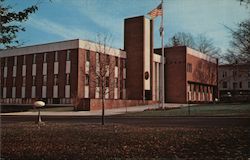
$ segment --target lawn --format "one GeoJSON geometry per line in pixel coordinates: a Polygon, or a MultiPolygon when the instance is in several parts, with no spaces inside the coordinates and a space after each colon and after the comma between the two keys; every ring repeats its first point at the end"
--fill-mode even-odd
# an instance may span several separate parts
{"type": "Polygon", "coordinates": [[[131,126],[116,124],[111,124],[103,126],[98,124],[66,123],[47,123],[39,128],[36,124],[29,122],[24,123],[8,124],[2,124],[1,129],[2,139],[1,158],[6,159],[93,159],[123,159],[127,158],[138,159],[176,159],[180,158],[185,159],[246,159],[250,157],[250,128],[229,127],[225,128],[208,128],[172,127],[166,128],[131,126]]]}
{"type": "Polygon", "coordinates": [[[249,117],[250,115],[250,104],[203,104],[199,105],[196,105],[188,107],[182,107],[174,109],[153,110],[147,110],[142,112],[134,113],[128,113],[124,115],[127,116],[245,116],[249,117]],[[189,111],[190,108],[190,113],[189,111]]]}

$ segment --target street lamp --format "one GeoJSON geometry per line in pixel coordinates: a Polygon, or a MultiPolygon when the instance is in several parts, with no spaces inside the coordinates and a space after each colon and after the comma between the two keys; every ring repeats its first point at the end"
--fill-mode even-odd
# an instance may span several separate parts
{"type": "Polygon", "coordinates": [[[42,122],[41,118],[40,109],[45,106],[45,102],[41,101],[36,101],[34,104],[34,105],[38,110],[38,119],[37,124],[44,124],[44,122],[42,122]]]}

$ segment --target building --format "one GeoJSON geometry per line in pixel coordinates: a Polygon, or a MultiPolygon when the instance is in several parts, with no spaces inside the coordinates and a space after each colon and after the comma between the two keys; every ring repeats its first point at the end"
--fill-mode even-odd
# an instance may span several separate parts
{"type": "MultiPolygon", "coordinates": [[[[139,16],[125,19],[124,28],[124,50],[112,48],[108,47],[108,52],[102,50],[103,46],[97,43],[78,39],[51,43],[4,50],[0,52],[1,64],[1,104],[31,104],[38,99],[43,99],[48,104],[53,105],[58,104],[62,105],[75,104],[82,110],[100,109],[102,90],[100,82],[96,81],[96,71],[100,70],[100,62],[104,60],[108,62],[104,67],[109,71],[105,77],[105,88],[108,92],[105,96],[105,101],[107,108],[127,106],[142,104],[158,103],[160,96],[160,75],[161,57],[159,54],[159,49],[154,49],[153,42],[153,21],[143,16],[139,16]]],[[[191,102],[211,102],[217,95],[217,67],[218,63],[217,59],[208,56],[186,47],[173,47],[165,49],[165,56],[166,60],[165,69],[165,84],[166,102],[184,103],[191,102]]]]}
{"type": "MultiPolygon", "coordinates": [[[[166,60],[165,69],[165,96],[166,102],[179,103],[193,103],[210,102],[214,101],[214,99],[218,97],[217,78],[218,59],[209,56],[192,49],[185,46],[176,46],[178,47],[165,48],[165,62],[166,60]]],[[[155,49],[155,53],[161,54],[161,49],[155,49]]]]}
{"type": "Polygon", "coordinates": [[[220,65],[219,68],[219,90],[220,100],[223,101],[235,101],[233,102],[240,101],[250,101],[250,64],[226,64],[224,65],[220,65]]]}

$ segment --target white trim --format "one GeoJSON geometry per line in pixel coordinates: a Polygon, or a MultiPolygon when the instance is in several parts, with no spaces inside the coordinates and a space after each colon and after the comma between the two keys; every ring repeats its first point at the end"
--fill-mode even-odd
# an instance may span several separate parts
{"type": "Polygon", "coordinates": [[[217,59],[212,57],[208,55],[195,50],[187,47],[187,54],[194,56],[199,58],[213,63],[217,63],[217,59]]]}
{"type": "Polygon", "coordinates": [[[7,75],[7,70],[8,70],[6,66],[4,68],[4,76],[6,79],[7,75]]]}
{"type": "MultiPolygon", "coordinates": [[[[10,57],[15,56],[32,54],[37,53],[53,52],[54,51],[64,50],[80,48],[84,49],[88,49],[92,51],[97,52],[98,48],[100,48],[101,47],[97,47],[97,43],[92,42],[84,40],[74,39],[72,40],[64,41],[48,43],[46,44],[41,44],[12,49],[8,49],[0,51],[0,57],[10,57]]],[[[126,58],[126,52],[119,49],[113,48],[108,48],[107,46],[107,50],[109,51],[108,55],[116,56],[117,57],[126,58]]]]}
{"type": "Polygon", "coordinates": [[[153,61],[159,63],[161,63],[161,56],[157,54],[154,53],[153,56],[153,61]]]}

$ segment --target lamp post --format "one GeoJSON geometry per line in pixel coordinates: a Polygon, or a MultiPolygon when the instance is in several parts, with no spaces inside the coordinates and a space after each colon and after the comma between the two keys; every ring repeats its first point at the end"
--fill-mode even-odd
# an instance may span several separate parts
{"type": "Polygon", "coordinates": [[[34,104],[34,105],[38,110],[38,115],[37,124],[44,124],[44,122],[42,122],[40,111],[41,108],[45,106],[45,102],[41,101],[36,101],[34,104]]]}

